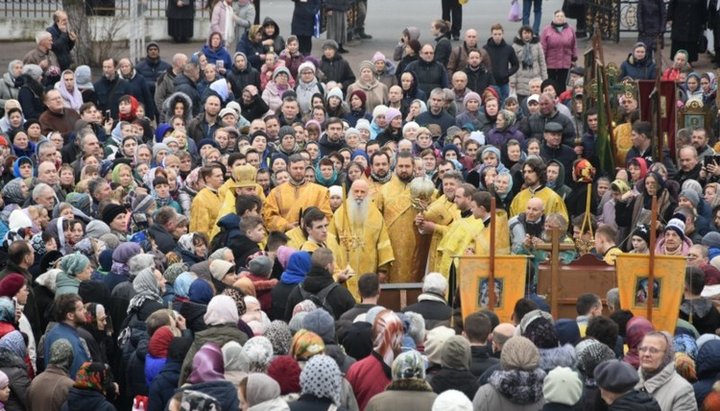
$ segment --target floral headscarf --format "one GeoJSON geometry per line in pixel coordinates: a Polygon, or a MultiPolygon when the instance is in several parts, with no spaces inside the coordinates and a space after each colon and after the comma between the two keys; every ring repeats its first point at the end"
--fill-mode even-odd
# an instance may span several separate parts
{"type": "Polygon", "coordinates": [[[314,333],[304,329],[300,329],[293,338],[290,353],[292,357],[298,361],[304,361],[314,356],[323,352],[325,348],[325,344],[320,336],[314,333]]]}
{"type": "Polygon", "coordinates": [[[77,372],[74,386],[75,388],[98,391],[104,394],[113,382],[112,373],[106,365],[100,362],[84,362],[77,372]]]}
{"type": "Polygon", "coordinates": [[[384,310],[375,317],[373,325],[373,349],[381,356],[386,364],[391,367],[396,354],[400,352],[404,328],[401,320],[392,310],[384,310]]]}

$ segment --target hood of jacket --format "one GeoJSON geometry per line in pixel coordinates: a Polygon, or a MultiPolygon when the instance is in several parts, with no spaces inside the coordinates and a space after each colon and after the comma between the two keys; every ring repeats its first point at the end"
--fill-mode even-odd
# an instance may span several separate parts
{"type": "Polygon", "coordinates": [[[7,85],[8,89],[15,88],[17,88],[16,79],[13,78],[9,72],[5,73],[4,73],[2,78],[3,82],[7,85]]]}
{"type": "MultiPolygon", "coordinates": [[[[513,44],[520,45],[518,46],[523,46],[526,44],[520,36],[516,36],[513,40],[513,44]]],[[[531,39],[529,43],[532,44],[538,44],[540,41],[539,37],[538,37],[534,35],[532,39],[531,39]]],[[[489,40],[492,41],[492,39],[489,40]]]]}
{"type": "Polygon", "coordinates": [[[648,67],[651,65],[652,61],[649,57],[649,55],[646,55],[646,57],[640,60],[635,59],[635,58],[632,52],[628,54],[628,56],[626,60],[629,65],[640,68],[643,67],[648,67]]]}
{"type": "Polygon", "coordinates": [[[714,341],[709,341],[702,345],[702,346],[698,352],[696,360],[697,368],[697,375],[698,379],[715,378],[720,371],[720,340],[712,340],[714,341]]]}
{"type": "Polygon", "coordinates": [[[494,48],[498,49],[506,46],[507,44],[503,38],[499,44],[496,44],[492,38],[493,37],[487,39],[486,47],[490,48],[494,48]]]}
{"type": "Polygon", "coordinates": [[[232,213],[226,215],[218,220],[217,225],[218,227],[223,228],[229,231],[236,229],[239,229],[238,226],[241,220],[237,214],[232,213]]]}
{"type": "Polygon", "coordinates": [[[334,281],[331,274],[327,269],[318,267],[312,266],[309,271],[303,282],[303,289],[308,292],[314,294],[318,293],[321,290],[329,285],[334,281]]]}
{"type": "Polygon", "coordinates": [[[182,92],[175,92],[168,97],[163,103],[163,110],[167,113],[173,113],[176,103],[180,101],[184,103],[186,108],[185,113],[186,118],[190,118],[192,111],[192,101],[188,95],[182,92]]]}
{"type": "Polygon", "coordinates": [[[221,405],[222,409],[232,410],[239,409],[239,402],[236,387],[231,382],[223,380],[217,381],[205,382],[191,385],[187,387],[187,389],[201,392],[211,396],[217,400],[221,405]]]}
{"type": "MultiPolygon", "coordinates": [[[[267,17],[263,20],[262,27],[263,27],[271,25],[273,26],[275,30],[273,35],[271,36],[266,36],[263,30],[263,39],[277,39],[280,34],[280,29],[277,23],[271,17],[267,17]]],[[[277,54],[280,51],[276,51],[277,54]]]]}
{"type": "Polygon", "coordinates": [[[547,165],[551,164],[555,164],[559,166],[559,174],[554,184],[551,185],[548,181],[545,185],[557,192],[565,185],[565,168],[563,164],[559,161],[554,159],[547,163],[547,165]]]}

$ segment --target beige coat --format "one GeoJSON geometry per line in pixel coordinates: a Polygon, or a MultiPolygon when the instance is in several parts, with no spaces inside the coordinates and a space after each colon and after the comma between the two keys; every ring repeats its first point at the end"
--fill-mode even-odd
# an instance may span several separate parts
{"type": "Polygon", "coordinates": [[[368,403],[364,411],[431,411],[432,405],[437,395],[426,381],[414,379],[393,381],[387,388],[386,391],[374,396],[368,403]]]}
{"type": "Polygon", "coordinates": [[[674,362],[670,362],[661,372],[646,381],[641,370],[637,370],[641,381],[634,387],[639,390],[645,390],[657,401],[660,406],[662,411],[696,411],[698,410],[692,385],[675,371],[675,366],[674,362]]]}

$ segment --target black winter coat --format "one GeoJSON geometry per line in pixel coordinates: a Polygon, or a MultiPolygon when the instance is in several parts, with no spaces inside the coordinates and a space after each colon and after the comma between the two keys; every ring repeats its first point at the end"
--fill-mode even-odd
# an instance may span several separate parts
{"type": "Polygon", "coordinates": [[[451,389],[457,390],[462,392],[472,401],[480,386],[480,385],[475,376],[468,370],[460,370],[443,367],[429,379],[429,383],[433,389],[434,392],[438,394],[451,389]]]}
{"type": "Polygon", "coordinates": [[[117,119],[118,117],[118,107],[120,97],[130,94],[131,90],[128,82],[120,78],[116,75],[112,81],[109,80],[104,76],[94,83],[94,87],[97,103],[97,109],[102,112],[110,109],[112,118],[117,119]]]}
{"type": "Polygon", "coordinates": [[[153,119],[156,112],[154,103],[154,99],[146,80],[143,76],[136,72],[134,72],[133,77],[125,80],[128,84],[128,94],[134,96],[138,101],[144,105],[145,109],[146,117],[153,119]]]}
{"type": "MultiPolygon", "coordinates": [[[[326,411],[333,404],[332,400],[324,398],[319,398],[313,395],[309,394],[305,394],[300,396],[298,400],[295,401],[288,404],[291,411],[326,411]]],[[[347,411],[347,408],[338,407],[335,411],[347,411]]]]}
{"type": "MultiPolygon", "coordinates": [[[[243,70],[239,70],[233,65],[232,69],[227,72],[226,77],[230,82],[233,94],[236,98],[241,99],[243,89],[248,85],[255,85],[260,90],[260,74],[255,68],[248,64],[246,64],[246,68],[243,70]]],[[[245,116],[245,112],[243,110],[243,116],[245,116]]]]}
{"type": "Polygon", "coordinates": [[[197,115],[201,112],[203,107],[202,104],[201,99],[196,83],[183,74],[177,75],[173,81],[174,88],[174,92],[181,92],[187,95],[190,99],[192,103],[192,108],[193,116],[197,115]]]}
{"type": "MultiPolygon", "coordinates": [[[[301,294],[299,287],[303,287],[303,289],[309,293],[316,294],[326,287],[333,283],[332,275],[325,269],[316,267],[312,267],[308,273],[304,281],[292,290],[288,298],[284,317],[285,321],[289,322],[292,316],[292,312],[295,305],[304,300],[301,294]]],[[[336,320],[344,313],[355,306],[355,302],[354,298],[346,288],[342,286],[337,286],[328,295],[326,299],[327,305],[331,307],[333,311],[332,314],[336,320]]]]}
{"type": "Polygon", "coordinates": [[[608,408],[611,411],[660,411],[661,409],[657,401],[645,392],[634,391],[615,400],[608,408]]]}
{"type": "Polygon", "coordinates": [[[426,329],[431,329],[438,323],[446,321],[449,321],[452,315],[452,308],[443,302],[430,300],[424,300],[405,307],[401,312],[414,312],[420,314],[425,319],[426,329]]]}
{"type": "Polygon", "coordinates": [[[467,88],[477,93],[481,94],[486,88],[495,84],[495,79],[494,79],[492,71],[487,70],[484,66],[480,65],[476,70],[468,66],[463,70],[468,77],[468,81],[467,88]]]}
{"type": "Polygon", "coordinates": [[[452,53],[452,47],[450,39],[450,34],[449,32],[434,39],[435,43],[434,59],[444,67],[447,67],[451,53],[452,53]]]}
{"type": "Polygon", "coordinates": [[[644,42],[650,47],[654,47],[655,38],[657,34],[665,31],[667,15],[667,9],[663,0],[639,0],[637,10],[637,20],[639,36],[639,40],[644,42]],[[650,39],[650,43],[645,42],[650,39]]]}
{"type": "Polygon", "coordinates": [[[331,60],[323,56],[321,60],[319,69],[324,75],[323,83],[324,82],[334,81],[342,84],[342,89],[345,90],[357,80],[348,62],[340,54],[336,54],[331,60]]]}
{"type": "Polygon", "coordinates": [[[102,393],[92,390],[80,389],[72,387],[69,391],[68,399],[62,407],[60,411],[116,411],[116,408],[106,399],[102,393]]]}
{"type": "Polygon", "coordinates": [[[262,118],[269,110],[269,107],[266,102],[262,99],[260,95],[256,95],[250,104],[245,104],[241,97],[237,98],[237,102],[241,105],[242,115],[244,118],[251,122],[256,119],[262,118]]]}
{"type": "Polygon", "coordinates": [[[309,0],[305,1],[301,0],[292,0],[295,3],[291,23],[291,34],[299,36],[312,36],[314,33],[314,19],[321,6],[321,0],[309,0]]]}
{"type": "MultiPolygon", "coordinates": [[[[147,58],[145,58],[136,65],[135,69],[145,80],[151,95],[154,95],[156,83],[161,74],[172,70],[172,66],[168,63],[160,59],[153,61],[147,58]]],[[[160,109],[158,106],[158,112],[160,109]]]]}
{"type": "Polygon", "coordinates": [[[201,392],[215,398],[220,404],[222,410],[235,410],[239,409],[239,401],[237,393],[237,389],[231,382],[223,380],[216,381],[200,383],[188,386],[186,389],[201,392]]]}
{"type": "Polygon", "coordinates": [[[699,41],[700,37],[703,33],[703,28],[708,14],[705,0],[671,0],[668,5],[667,14],[667,20],[672,22],[671,37],[672,41],[691,42],[699,41]]]}
{"type": "Polygon", "coordinates": [[[489,55],[492,65],[492,71],[496,86],[497,85],[504,85],[509,83],[509,77],[516,73],[519,68],[519,63],[513,47],[502,40],[500,44],[496,44],[492,38],[490,38],[484,48],[489,55]]]}
{"type": "Polygon", "coordinates": [[[54,24],[46,29],[52,36],[52,51],[56,54],[61,71],[68,69],[72,64],[72,60],[71,51],[75,45],[75,41],[71,40],[67,32],[62,32],[56,24],[54,24]]]}
{"type": "Polygon", "coordinates": [[[418,59],[407,66],[406,71],[413,71],[417,80],[417,85],[428,97],[433,88],[447,88],[449,84],[447,71],[443,65],[435,61],[428,62],[422,59],[418,59]]]}
{"type": "Polygon", "coordinates": [[[174,239],[170,233],[162,226],[158,224],[154,224],[148,228],[148,232],[153,238],[159,249],[162,253],[167,253],[173,251],[177,245],[174,239]]]}
{"type": "Polygon", "coordinates": [[[148,396],[149,400],[147,411],[163,411],[177,389],[182,363],[168,359],[164,367],[151,383],[148,396]]]}
{"type": "Polygon", "coordinates": [[[498,359],[491,356],[490,348],[487,346],[471,346],[471,359],[470,370],[473,375],[478,378],[491,366],[499,363],[498,359]]]}

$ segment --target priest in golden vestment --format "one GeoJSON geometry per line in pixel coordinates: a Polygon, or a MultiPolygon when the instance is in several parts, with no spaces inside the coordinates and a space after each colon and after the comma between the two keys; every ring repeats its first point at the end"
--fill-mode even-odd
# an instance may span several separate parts
{"type": "Polygon", "coordinates": [[[416,223],[420,231],[426,235],[431,235],[426,267],[426,272],[438,272],[436,251],[440,242],[453,221],[460,218],[460,212],[454,202],[455,191],[458,186],[463,183],[462,175],[457,171],[453,170],[445,173],[442,178],[443,195],[431,203],[427,210],[416,217],[416,223]]]}
{"type": "Polygon", "coordinates": [[[391,264],[394,260],[393,250],[383,216],[371,200],[369,193],[369,183],[363,179],[356,179],[351,186],[348,200],[336,211],[329,227],[329,238],[334,238],[340,246],[340,253],[345,253],[345,259],[356,275],[349,278],[345,284],[355,299],[360,302],[357,282],[360,275],[367,273],[387,273],[391,264]]]}
{"type": "Polygon", "coordinates": [[[419,282],[424,274],[413,272],[413,262],[417,252],[416,247],[418,232],[414,223],[417,212],[413,207],[410,191],[410,183],[413,178],[413,156],[408,153],[398,153],[396,163],[394,175],[388,183],[384,184],[376,194],[375,201],[378,208],[383,215],[388,232],[395,259],[385,279],[380,272],[381,281],[392,283],[419,282]]]}
{"type": "Polygon", "coordinates": [[[546,215],[557,212],[561,214],[568,222],[568,213],[565,203],[559,195],[550,188],[546,187],[546,166],[542,160],[538,158],[529,158],[522,167],[525,188],[516,195],[510,206],[510,217],[513,217],[525,211],[529,200],[533,198],[540,198],[543,202],[546,215]]]}
{"type": "MultiPolygon", "coordinates": [[[[483,227],[479,234],[475,237],[468,250],[470,255],[485,256],[490,255],[491,207],[491,194],[484,191],[478,191],[472,196],[471,209],[474,217],[483,222],[483,227]]],[[[508,222],[507,214],[505,210],[498,208],[496,210],[495,227],[495,255],[510,255],[510,240],[509,236],[510,232],[508,222]]]]}
{"type": "Polygon", "coordinates": [[[329,219],[332,215],[327,188],[314,183],[307,182],[305,178],[305,160],[300,154],[292,154],[289,159],[290,180],[276,187],[268,194],[263,211],[266,228],[270,231],[279,231],[286,232],[299,225],[301,211],[312,206],[318,207],[329,219]]]}
{"type": "Polygon", "coordinates": [[[483,228],[483,224],[482,220],[476,219],[473,215],[471,208],[472,197],[476,191],[475,187],[470,184],[465,183],[456,188],[454,200],[457,207],[460,212],[460,218],[453,221],[450,225],[447,231],[438,245],[437,254],[437,272],[441,273],[447,280],[449,278],[450,268],[454,257],[464,255],[467,249],[472,243],[475,237],[480,233],[483,228]]]}

